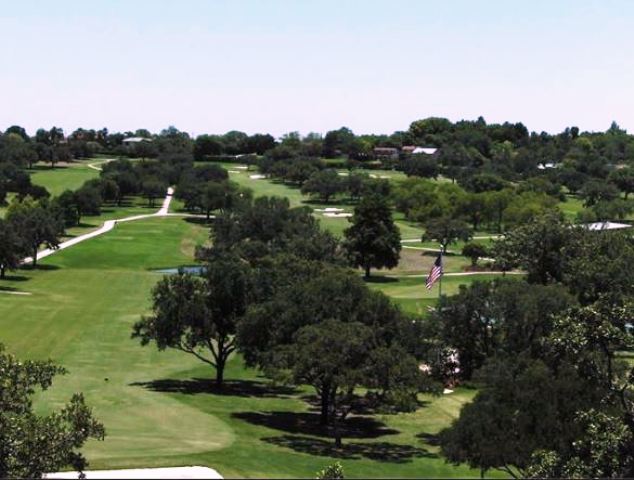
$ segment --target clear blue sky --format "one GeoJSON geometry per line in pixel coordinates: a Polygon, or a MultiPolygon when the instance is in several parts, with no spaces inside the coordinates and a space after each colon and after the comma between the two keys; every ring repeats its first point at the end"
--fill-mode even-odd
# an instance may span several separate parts
{"type": "Polygon", "coordinates": [[[153,0],[27,1],[4,3],[0,9],[0,131],[12,124],[24,125],[32,134],[37,127],[61,126],[68,132],[80,126],[120,131],[144,127],[156,131],[171,124],[192,133],[222,133],[231,129],[279,134],[293,130],[322,132],[345,125],[360,133],[386,133],[406,129],[412,120],[429,116],[444,116],[454,120],[484,116],[488,122],[523,121],[531,130],[556,132],[575,124],[583,130],[605,130],[612,120],[634,132],[634,1],[505,1],[342,0],[328,1],[153,0]]]}

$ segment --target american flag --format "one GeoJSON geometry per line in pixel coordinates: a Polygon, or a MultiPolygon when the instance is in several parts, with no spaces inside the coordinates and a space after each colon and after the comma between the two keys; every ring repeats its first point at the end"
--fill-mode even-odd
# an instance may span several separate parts
{"type": "Polygon", "coordinates": [[[443,273],[442,262],[442,253],[438,255],[438,256],[434,263],[426,280],[426,287],[429,291],[433,287],[434,283],[441,277],[443,273]]]}

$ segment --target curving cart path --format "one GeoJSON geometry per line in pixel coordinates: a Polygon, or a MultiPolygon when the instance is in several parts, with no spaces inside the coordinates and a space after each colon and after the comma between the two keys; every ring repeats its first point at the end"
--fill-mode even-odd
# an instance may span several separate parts
{"type": "MultiPolygon", "coordinates": [[[[114,220],[108,220],[98,229],[93,231],[76,237],[61,243],[56,249],[47,248],[37,253],[37,260],[47,257],[59,251],[70,247],[87,240],[101,235],[113,229],[117,223],[127,222],[157,217],[176,216],[192,216],[188,214],[169,214],[169,207],[173,197],[174,189],[169,187],[160,209],[156,212],[152,214],[147,214],[132,216],[114,220]]],[[[21,261],[25,264],[33,261],[33,257],[28,257],[21,261]]]]}

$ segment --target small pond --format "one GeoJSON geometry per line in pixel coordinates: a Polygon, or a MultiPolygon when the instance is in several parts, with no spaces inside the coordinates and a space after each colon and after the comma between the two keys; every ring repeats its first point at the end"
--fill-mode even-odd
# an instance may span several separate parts
{"type": "Polygon", "coordinates": [[[199,265],[197,266],[182,266],[178,267],[155,270],[153,270],[157,273],[168,274],[176,274],[182,272],[192,274],[199,274],[203,272],[204,266],[199,265]]]}

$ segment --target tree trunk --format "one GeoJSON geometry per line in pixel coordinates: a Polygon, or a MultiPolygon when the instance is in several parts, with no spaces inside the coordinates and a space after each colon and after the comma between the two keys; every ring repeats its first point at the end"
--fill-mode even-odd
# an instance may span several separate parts
{"type": "MultiPolygon", "coordinates": [[[[339,418],[337,414],[336,405],[333,409],[332,420],[332,430],[335,444],[335,448],[340,449],[342,446],[342,438],[339,426],[339,418]]],[[[335,402],[333,399],[333,405],[335,402]]]]}
{"type": "Polygon", "coordinates": [[[0,265],[0,279],[4,279],[5,277],[5,271],[6,269],[4,265],[0,265]]]}
{"type": "Polygon", "coordinates": [[[218,387],[222,387],[224,379],[224,363],[218,362],[216,369],[216,386],[218,387]]]}
{"type": "Polygon", "coordinates": [[[370,278],[370,274],[371,266],[368,264],[366,264],[365,267],[365,277],[366,279],[370,278]]]}
{"type": "Polygon", "coordinates": [[[33,255],[32,260],[33,258],[32,265],[35,268],[37,265],[37,245],[33,250],[33,255]]]}
{"type": "Polygon", "coordinates": [[[323,388],[321,395],[321,402],[320,425],[327,425],[329,418],[329,409],[330,405],[329,398],[330,393],[329,392],[329,388],[323,388]]]}

